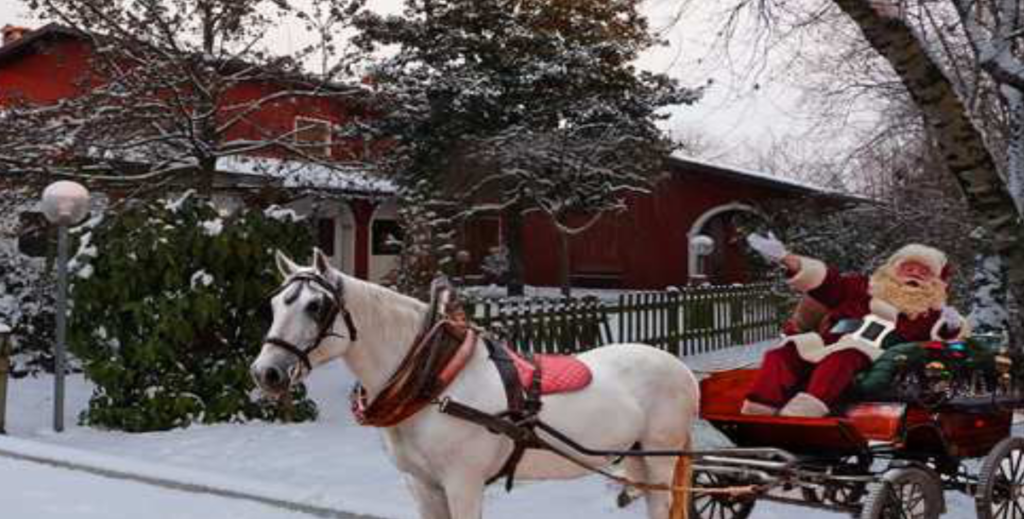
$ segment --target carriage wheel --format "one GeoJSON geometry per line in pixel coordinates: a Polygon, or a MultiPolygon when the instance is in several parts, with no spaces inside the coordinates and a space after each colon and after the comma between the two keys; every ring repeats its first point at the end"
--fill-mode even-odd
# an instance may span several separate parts
{"type": "MultiPolygon", "coordinates": [[[[696,519],[746,519],[751,513],[756,502],[756,496],[733,496],[725,494],[704,494],[697,492],[691,498],[691,518],[696,519]]],[[[694,471],[694,489],[710,489],[742,486],[746,484],[738,478],[724,475],[700,471],[694,471]]]]}
{"type": "Polygon", "coordinates": [[[942,511],[942,489],[939,480],[928,472],[917,467],[907,467],[891,470],[885,473],[880,481],[871,485],[861,515],[861,519],[937,519],[942,511]]]}
{"type": "Polygon", "coordinates": [[[813,503],[831,504],[843,506],[852,506],[860,502],[865,493],[865,485],[862,483],[850,482],[843,482],[839,483],[831,483],[818,487],[811,488],[807,487],[800,488],[804,500],[813,503]]]}
{"type": "MultiPolygon", "coordinates": [[[[816,485],[812,487],[802,487],[801,492],[804,500],[810,503],[838,505],[844,507],[851,507],[860,503],[866,492],[866,485],[861,482],[832,480],[820,485],[816,485]]],[[[835,466],[835,473],[839,475],[849,475],[858,476],[868,473],[871,463],[870,457],[855,456],[842,460],[842,463],[835,466]]]]}
{"type": "Polygon", "coordinates": [[[1009,437],[997,444],[986,457],[979,473],[979,483],[975,497],[978,519],[1017,519],[1024,518],[1024,438],[1016,437],[1009,437]]]}

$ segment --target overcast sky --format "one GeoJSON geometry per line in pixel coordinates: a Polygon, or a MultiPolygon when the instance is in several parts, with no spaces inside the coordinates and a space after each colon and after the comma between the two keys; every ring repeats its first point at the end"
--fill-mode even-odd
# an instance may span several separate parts
{"type": "MultiPolygon", "coordinates": [[[[769,63],[764,69],[757,63],[751,63],[742,40],[733,46],[733,51],[727,58],[716,45],[715,33],[721,22],[720,2],[696,1],[685,7],[679,6],[687,0],[647,0],[646,10],[652,25],[671,45],[646,53],[639,66],[653,71],[664,72],[693,87],[712,82],[704,98],[697,105],[676,109],[667,127],[675,136],[691,139],[698,135],[710,144],[708,159],[730,165],[756,167],[758,158],[774,140],[806,138],[808,124],[802,116],[799,92],[782,80],[786,71],[769,63]]],[[[36,27],[39,23],[29,19],[22,0],[0,0],[0,25],[9,23],[36,27]]],[[[300,27],[283,26],[275,37],[283,48],[298,44],[305,38],[300,27]]],[[[371,8],[393,12],[400,8],[402,0],[368,0],[371,8]]],[[[783,62],[785,57],[775,57],[772,62],[783,62]]]]}

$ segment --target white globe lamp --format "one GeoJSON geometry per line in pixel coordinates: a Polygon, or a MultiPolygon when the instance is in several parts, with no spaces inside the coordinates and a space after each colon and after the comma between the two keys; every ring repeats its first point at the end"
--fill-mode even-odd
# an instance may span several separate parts
{"type": "Polygon", "coordinates": [[[85,187],[78,183],[70,181],[59,181],[51,184],[45,188],[42,198],[42,209],[45,216],[51,223],[64,226],[77,224],[89,213],[89,192],[85,187]]]}
{"type": "Polygon", "coordinates": [[[68,226],[81,222],[89,212],[89,192],[83,185],[71,181],[58,181],[47,186],[43,192],[41,205],[45,217],[52,223],[58,226],[58,285],[56,319],[56,342],[54,350],[54,430],[59,432],[64,430],[64,389],[66,337],[67,295],[68,226]]]}

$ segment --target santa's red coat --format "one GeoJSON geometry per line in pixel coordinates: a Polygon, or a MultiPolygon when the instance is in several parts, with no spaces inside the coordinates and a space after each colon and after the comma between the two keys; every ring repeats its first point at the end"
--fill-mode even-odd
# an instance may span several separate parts
{"type": "MultiPolygon", "coordinates": [[[[859,274],[842,274],[837,270],[811,258],[801,258],[801,269],[789,279],[793,288],[804,293],[824,307],[823,316],[813,331],[801,333],[787,337],[780,346],[766,355],[758,378],[748,398],[753,401],[775,407],[781,406],[796,393],[802,391],[811,395],[830,407],[839,400],[858,372],[869,367],[881,352],[878,348],[832,332],[834,325],[845,319],[862,319],[884,307],[892,310],[892,306],[874,299],[869,291],[870,277],[859,274]]],[[[905,342],[955,338],[966,325],[952,327],[940,325],[941,312],[937,309],[912,317],[900,312],[895,321],[895,331],[905,342]]]]}

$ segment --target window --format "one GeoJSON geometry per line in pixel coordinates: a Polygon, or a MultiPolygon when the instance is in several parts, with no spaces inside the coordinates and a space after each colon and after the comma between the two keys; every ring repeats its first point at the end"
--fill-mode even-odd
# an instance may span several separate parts
{"type": "Polygon", "coordinates": [[[317,232],[317,246],[326,254],[333,257],[335,254],[335,220],[332,218],[322,218],[317,220],[316,228],[317,232]]]}
{"type": "Polygon", "coordinates": [[[50,226],[44,216],[42,212],[23,212],[19,216],[18,249],[23,255],[31,257],[42,258],[47,256],[53,237],[50,226]]]}
{"type": "Polygon", "coordinates": [[[398,222],[394,220],[374,220],[372,227],[372,255],[396,255],[400,253],[403,234],[398,222]]]}
{"type": "Polygon", "coordinates": [[[318,157],[331,157],[332,130],[332,126],[330,122],[313,118],[303,117],[295,117],[295,141],[300,151],[305,154],[318,157]]]}

